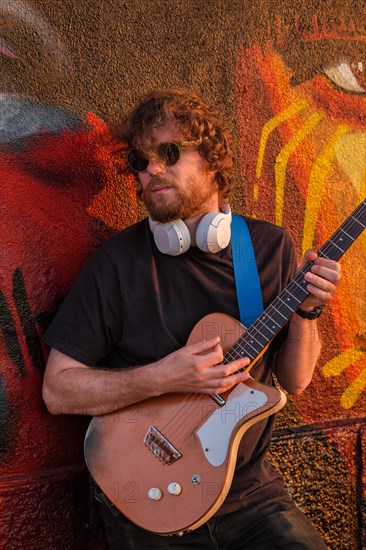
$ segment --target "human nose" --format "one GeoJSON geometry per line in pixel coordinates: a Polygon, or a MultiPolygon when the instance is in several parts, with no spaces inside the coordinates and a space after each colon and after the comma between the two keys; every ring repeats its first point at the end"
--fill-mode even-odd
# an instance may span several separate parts
{"type": "Polygon", "coordinates": [[[163,160],[156,156],[149,158],[149,162],[146,171],[152,176],[163,173],[166,171],[166,166],[163,160]]]}

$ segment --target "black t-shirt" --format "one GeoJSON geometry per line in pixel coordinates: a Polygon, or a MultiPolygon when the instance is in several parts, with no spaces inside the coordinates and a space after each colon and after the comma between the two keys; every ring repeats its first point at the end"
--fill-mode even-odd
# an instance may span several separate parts
{"type": "MultiPolygon", "coordinates": [[[[67,355],[91,367],[101,366],[116,369],[147,364],[157,360],[185,345],[193,327],[205,315],[217,312],[226,313],[239,320],[232,259],[231,246],[215,254],[206,253],[193,246],[184,254],[174,257],[160,253],[155,245],[146,219],[125,230],[105,242],[92,256],[80,274],[44,337],[46,343],[67,355]]],[[[284,491],[279,476],[265,460],[273,426],[273,416],[255,424],[246,432],[239,448],[236,471],[230,492],[219,513],[225,513],[239,508],[241,499],[259,498],[263,491],[284,491]]],[[[264,307],[268,306],[295,274],[296,260],[292,242],[284,230],[267,222],[246,218],[252,239],[261,286],[264,307]]],[[[252,370],[253,377],[266,384],[272,385],[273,354],[285,338],[285,328],[271,345],[263,357],[252,370]]]]}

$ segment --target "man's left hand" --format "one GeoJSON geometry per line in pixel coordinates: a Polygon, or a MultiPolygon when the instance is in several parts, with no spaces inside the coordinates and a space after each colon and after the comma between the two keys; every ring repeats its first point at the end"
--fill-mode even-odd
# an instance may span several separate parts
{"type": "Polygon", "coordinates": [[[324,258],[318,257],[315,251],[309,249],[305,254],[300,269],[309,261],[315,262],[310,271],[305,274],[304,279],[308,282],[307,289],[310,294],[306,299],[301,306],[301,310],[308,311],[312,310],[315,307],[329,302],[335,294],[340,281],[340,275],[341,267],[338,262],[324,258]]]}

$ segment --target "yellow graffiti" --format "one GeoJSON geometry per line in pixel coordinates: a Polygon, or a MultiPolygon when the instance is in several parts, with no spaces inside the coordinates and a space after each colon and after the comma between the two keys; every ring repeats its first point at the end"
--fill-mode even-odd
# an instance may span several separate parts
{"type": "Polygon", "coordinates": [[[358,194],[361,193],[361,189],[366,173],[366,133],[353,133],[342,136],[335,148],[337,161],[347,176],[354,186],[358,194]]]}
{"type": "Polygon", "coordinates": [[[308,105],[307,101],[297,98],[293,104],[283,111],[268,121],[263,127],[260,140],[257,163],[256,170],[256,175],[257,179],[260,179],[262,171],[264,157],[266,145],[269,137],[273,130],[277,127],[282,123],[301,111],[308,105]]]}
{"type": "Polygon", "coordinates": [[[312,131],[315,127],[322,119],[323,115],[319,113],[313,113],[298,132],[296,132],[281,151],[277,157],[275,163],[276,196],[275,217],[277,226],[282,224],[284,197],[284,193],[286,177],[287,164],[291,155],[299,145],[312,131]]]}
{"type": "Polygon", "coordinates": [[[356,402],[361,395],[364,389],[366,389],[366,368],[360,374],[345,391],[341,397],[340,401],[343,408],[348,409],[352,407],[356,402]]]}
{"type": "Polygon", "coordinates": [[[356,349],[357,348],[352,348],[342,353],[324,365],[323,370],[323,374],[328,377],[335,376],[340,374],[351,364],[356,362],[363,356],[364,352],[356,349]]]}
{"type": "Polygon", "coordinates": [[[331,138],[325,146],[313,165],[310,176],[306,204],[304,227],[305,228],[303,238],[302,248],[303,254],[308,249],[312,247],[313,243],[316,225],[322,198],[331,166],[331,162],[334,157],[335,152],[335,148],[339,140],[348,130],[347,125],[339,125],[331,138]]]}
{"type": "MultiPolygon", "coordinates": [[[[323,374],[328,377],[337,376],[345,370],[352,364],[356,363],[364,357],[366,357],[366,353],[355,348],[351,348],[328,362],[323,368],[323,374]]],[[[362,371],[344,392],[341,397],[340,403],[343,408],[348,409],[354,405],[361,395],[364,389],[366,389],[366,367],[362,371]]]]}

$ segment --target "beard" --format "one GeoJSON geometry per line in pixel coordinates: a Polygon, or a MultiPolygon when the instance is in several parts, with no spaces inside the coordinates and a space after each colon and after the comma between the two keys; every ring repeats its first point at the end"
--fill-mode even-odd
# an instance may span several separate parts
{"type": "Polygon", "coordinates": [[[203,206],[212,193],[212,188],[203,186],[197,188],[195,192],[191,189],[182,189],[172,181],[168,179],[157,176],[152,178],[144,190],[142,196],[149,214],[152,219],[161,223],[167,223],[179,219],[185,219],[190,218],[202,213],[203,206]],[[159,185],[163,185],[173,190],[168,192],[167,195],[163,194],[159,195],[154,193],[154,188],[159,185]]]}

